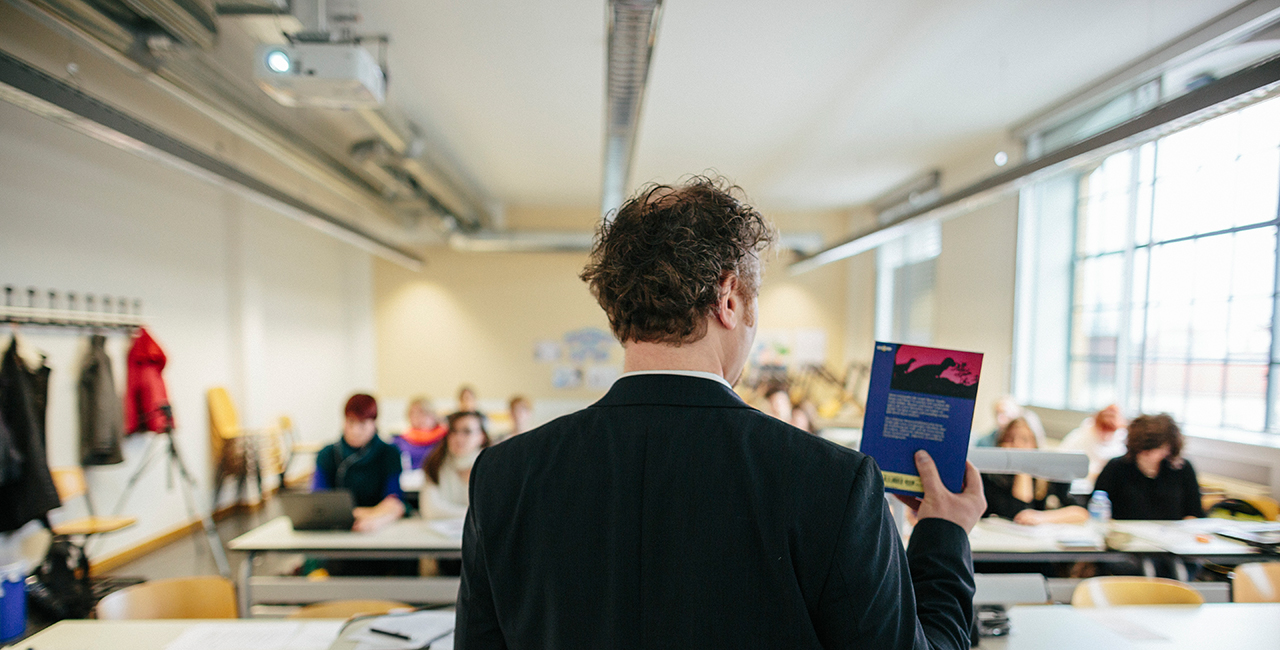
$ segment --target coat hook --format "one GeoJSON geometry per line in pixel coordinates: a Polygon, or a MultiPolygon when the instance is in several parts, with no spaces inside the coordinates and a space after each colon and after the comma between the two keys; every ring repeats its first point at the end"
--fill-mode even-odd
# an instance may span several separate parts
{"type": "Polygon", "coordinates": [[[52,310],[57,309],[57,292],[54,290],[48,290],[48,309],[52,310]]]}
{"type": "Polygon", "coordinates": [[[95,311],[95,300],[93,294],[85,293],[85,312],[91,312],[95,311]]]}
{"type": "Polygon", "coordinates": [[[126,297],[120,297],[118,301],[118,308],[117,313],[121,315],[128,315],[128,302],[126,297]]]}
{"type": "Polygon", "coordinates": [[[31,309],[35,309],[35,303],[36,289],[33,287],[29,287],[27,290],[28,303],[27,307],[31,309]]]}
{"type": "Polygon", "coordinates": [[[5,307],[12,307],[12,295],[15,288],[11,285],[5,285],[5,307]]]}
{"type": "Polygon", "coordinates": [[[73,311],[77,310],[78,306],[77,301],[77,293],[69,291],[67,294],[67,309],[73,311]]]}
{"type": "Polygon", "coordinates": [[[135,298],[133,302],[134,310],[134,315],[140,317],[142,314],[142,303],[141,299],[135,298]]]}

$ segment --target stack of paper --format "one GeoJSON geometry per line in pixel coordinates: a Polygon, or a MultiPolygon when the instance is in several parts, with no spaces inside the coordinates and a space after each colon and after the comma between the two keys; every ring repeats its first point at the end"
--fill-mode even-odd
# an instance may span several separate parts
{"type": "Polygon", "coordinates": [[[166,646],[166,650],[324,650],[330,647],[341,627],[341,622],[252,622],[237,621],[224,623],[216,622],[194,624],[188,628],[176,639],[166,646]]]}
{"type": "Polygon", "coordinates": [[[376,618],[352,632],[348,638],[356,643],[357,650],[416,650],[430,647],[434,650],[452,647],[452,637],[456,613],[451,611],[419,611],[406,614],[391,614],[376,618]]]}

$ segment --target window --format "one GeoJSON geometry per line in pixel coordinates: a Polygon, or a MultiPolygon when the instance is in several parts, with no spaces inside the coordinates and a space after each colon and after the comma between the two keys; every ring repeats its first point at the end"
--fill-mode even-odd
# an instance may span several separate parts
{"type": "Polygon", "coordinates": [[[1051,407],[1093,410],[1114,402],[1131,412],[1169,412],[1188,425],[1280,432],[1280,350],[1272,351],[1277,332],[1276,305],[1278,199],[1280,195],[1280,99],[1270,99],[1105,158],[1097,165],[1037,182],[1023,191],[1020,222],[1018,312],[1015,391],[1022,400],[1051,407]]]}
{"type": "Polygon", "coordinates": [[[938,221],[919,225],[903,236],[880,246],[877,250],[877,285],[876,336],[878,340],[921,345],[928,345],[932,339],[935,274],[935,261],[941,250],[941,229],[938,221]]]}

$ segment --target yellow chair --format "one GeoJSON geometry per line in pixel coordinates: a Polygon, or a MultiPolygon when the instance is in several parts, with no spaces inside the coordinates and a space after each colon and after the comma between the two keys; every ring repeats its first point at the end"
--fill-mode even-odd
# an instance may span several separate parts
{"type": "Polygon", "coordinates": [[[320,602],[305,606],[287,617],[293,619],[321,618],[325,619],[342,618],[349,618],[357,616],[377,616],[400,610],[409,611],[413,609],[411,605],[402,602],[381,600],[335,600],[320,602]]]}
{"type": "Polygon", "coordinates": [[[83,469],[79,467],[57,467],[50,470],[60,501],[64,504],[78,497],[83,497],[89,516],[73,519],[55,524],[52,530],[55,535],[64,536],[86,536],[116,531],[135,524],[138,519],[130,517],[94,516],[92,504],[87,495],[87,482],[83,469]]]}
{"type": "Polygon", "coordinates": [[[1263,602],[1280,602],[1280,562],[1260,562],[1243,564],[1236,567],[1232,574],[1232,582],[1233,602],[1241,603],[1248,602],[1254,603],[1263,602]]]}
{"type": "Polygon", "coordinates": [[[229,393],[224,387],[213,387],[206,392],[208,406],[211,456],[215,463],[213,490],[213,509],[217,509],[219,496],[225,479],[233,476],[236,480],[236,501],[241,502],[249,498],[249,479],[254,479],[259,495],[263,494],[261,459],[259,453],[259,432],[247,430],[241,427],[237,411],[229,393]]]}
{"type": "Polygon", "coordinates": [[[1117,576],[1086,579],[1079,583],[1073,593],[1071,604],[1076,607],[1103,607],[1133,605],[1152,605],[1181,604],[1200,605],[1205,602],[1200,593],[1186,584],[1175,580],[1160,578],[1117,576]]]}
{"type": "Polygon", "coordinates": [[[1252,497],[1245,497],[1241,499],[1256,507],[1265,517],[1269,521],[1276,521],[1278,516],[1280,516],[1280,502],[1272,498],[1264,496],[1256,496],[1252,497]]]}
{"type": "Polygon", "coordinates": [[[111,593],[100,600],[96,608],[97,618],[105,620],[157,619],[214,619],[237,618],[237,606],[233,582],[218,576],[196,576],[192,577],[149,581],[111,593]]]}

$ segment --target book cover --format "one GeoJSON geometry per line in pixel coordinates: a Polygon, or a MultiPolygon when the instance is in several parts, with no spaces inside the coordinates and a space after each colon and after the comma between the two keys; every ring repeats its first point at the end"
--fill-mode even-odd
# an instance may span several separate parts
{"type": "Polygon", "coordinates": [[[933,457],[945,486],[954,492],[962,491],[969,442],[983,354],[902,344],[877,342],[873,359],[860,450],[876,460],[882,472],[887,491],[914,496],[922,495],[922,487],[914,460],[914,453],[923,448],[933,457]]]}

